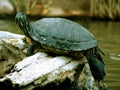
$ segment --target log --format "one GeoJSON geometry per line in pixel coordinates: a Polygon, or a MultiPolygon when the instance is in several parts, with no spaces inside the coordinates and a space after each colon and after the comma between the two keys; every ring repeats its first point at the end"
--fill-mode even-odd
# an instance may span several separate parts
{"type": "Polygon", "coordinates": [[[12,38],[17,39],[21,39],[25,37],[24,35],[16,34],[5,31],[0,31],[0,42],[2,38],[3,39],[11,39],[12,38]]]}
{"type": "MultiPolygon", "coordinates": [[[[72,60],[72,58],[64,56],[55,56],[57,57],[49,56],[47,53],[43,52],[39,52],[34,55],[29,57],[26,57],[20,58],[24,60],[21,60],[14,65],[14,68],[11,69],[10,73],[7,74],[7,75],[0,79],[0,83],[2,83],[1,86],[4,82],[5,83],[4,87],[12,87],[13,90],[15,88],[20,89],[31,90],[37,87],[44,87],[50,83],[59,84],[63,82],[67,79],[71,80],[70,81],[70,83],[74,82],[77,77],[78,79],[78,77],[84,66],[84,62],[83,64],[82,60],[72,60]],[[11,86],[7,86],[5,85],[9,83],[10,84],[11,82],[11,86]],[[78,75],[76,74],[76,70],[80,70],[78,71],[78,75]]],[[[8,50],[17,55],[21,55],[18,53],[15,52],[25,51],[23,49],[26,43],[23,42],[24,35],[14,34],[13,33],[0,31],[0,43],[2,51],[8,51],[8,50]],[[16,48],[17,46],[17,50],[16,48]]],[[[6,53],[2,53],[4,54],[8,53],[8,55],[12,54],[7,52],[6,53]]],[[[8,57],[7,55],[6,57],[8,57]]],[[[14,57],[13,59],[15,59],[14,57]]]]}
{"type": "Polygon", "coordinates": [[[5,60],[9,60],[7,62],[11,61],[11,59],[16,63],[15,61],[21,60],[26,56],[25,53],[26,55],[26,50],[28,46],[26,45],[29,45],[22,40],[26,37],[24,35],[16,34],[5,31],[0,31],[0,61],[3,60],[1,61],[5,60]]]}
{"type": "Polygon", "coordinates": [[[76,77],[73,76],[76,74],[76,68],[77,70],[79,66],[79,70],[82,71],[84,64],[78,60],[72,60],[71,58],[63,56],[52,57],[47,55],[48,54],[41,52],[39,52],[34,55],[29,57],[28,57],[21,61],[17,63],[11,73],[5,76],[1,81],[5,82],[4,81],[9,79],[12,83],[12,87],[15,88],[25,88],[25,90],[31,90],[35,88],[35,86],[43,87],[50,83],[54,83],[58,84],[62,82],[67,78],[68,80],[69,78],[72,83],[74,81],[76,77]]]}
{"type": "Polygon", "coordinates": [[[11,56],[13,57],[12,60],[13,63],[14,61],[13,68],[10,68],[10,72],[6,74],[0,78],[0,90],[6,89],[19,90],[29,90],[38,89],[47,90],[51,89],[64,90],[77,90],[77,88],[79,88],[78,90],[84,90],[85,88],[88,90],[92,89],[93,90],[97,90],[98,88],[94,83],[94,79],[90,71],[89,66],[86,61],[86,59],[84,56],[78,60],[73,60],[72,58],[65,56],[51,56],[48,54],[44,52],[35,52],[37,53],[29,57],[24,56],[26,52],[27,47],[25,46],[26,44],[27,43],[23,42],[24,35],[15,34],[7,32],[0,31],[0,46],[2,51],[10,51],[10,53],[8,52],[4,53],[0,51],[3,55],[7,53],[8,60],[6,61],[8,64],[7,66],[9,66],[9,63],[11,60],[12,59],[8,57],[11,56]],[[21,55],[22,56],[18,58],[22,60],[16,61],[16,57],[21,55]],[[85,77],[85,79],[82,75],[83,72],[85,77]]]}

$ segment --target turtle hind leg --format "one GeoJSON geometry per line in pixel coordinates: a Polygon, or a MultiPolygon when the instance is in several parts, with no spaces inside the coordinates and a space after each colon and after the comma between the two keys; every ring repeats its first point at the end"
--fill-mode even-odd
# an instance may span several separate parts
{"type": "Polygon", "coordinates": [[[102,55],[106,55],[101,51],[103,50],[99,50],[101,49],[97,46],[94,48],[93,49],[93,53],[97,56],[98,60],[100,60],[104,65],[104,62],[100,54],[98,53],[104,54],[102,55]]]}
{"type": "Polygon", "coordinates": [[[104,67],[105,65],[100,54],[99,53],[97,47],[93,48],[85,52],[85,55],[89,64],[91,72],[96,82],[97,81],[99,82],[103,80],[106,74],[105,71],[104,67]]]}

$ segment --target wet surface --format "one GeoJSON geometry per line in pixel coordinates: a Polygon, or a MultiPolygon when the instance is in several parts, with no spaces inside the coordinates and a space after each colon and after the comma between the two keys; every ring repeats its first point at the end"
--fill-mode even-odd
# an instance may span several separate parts
{"type": "MultiPolygon", "coordinates": [[[[105,79],[105,81],[108,86],[109,90],[119,90],[120,88],[120,60],[117,60],[113,58],[114,59],[109,58],[111,57],[109,56],[114,54],[116,57],[116,55],[120,55],[120,22],[108,21],[104,22],[106,21],[88,21],[90,20],[85,21],[81,20],[83,21],[75,21],[77,22],[84,26],[92,32],[98,40],[98,44],[101,49],[102,49],[105,54],[105,56],[103,56],[104,61],[106,65],[106,69],[107,75],[105,79]]],[[[14,21],[2,20],[0,20],[0,31],[7,31],[15,33],[19,33],[22,34],[22,33],[16,25],[14,21]]],[[[2,70],[1,68],[0,70],[2,70]]]]}

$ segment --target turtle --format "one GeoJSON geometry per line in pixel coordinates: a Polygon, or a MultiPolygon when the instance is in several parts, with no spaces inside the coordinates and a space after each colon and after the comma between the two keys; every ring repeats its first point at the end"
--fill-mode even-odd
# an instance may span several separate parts
{"type": "Polygon", "coordinates": [[[98,40],[95,37],[88,29],[74,21],[59,17],[45,17],[39,20],[30,22],[25,14],[21,12],[17,12],[16,16],[15,17],[15,21],[18,26],[25,35],[26,37],[30,39],[31,43],[27,51],[27,55],[30,56],[34,54],[36,49],[39,49],[43,51],[48,53],[52,53],[58,55],[65,55],[80,58],[82,55],[86,57],[87,60],[90,67],[90,69],[95,80],[96,81],[99,83],[100,81],[104,81],[104,79],[106,75],[105,68],[105,64],[102,58],[101,54],[105,55],[104,54],[103,51],[99,48],[98,44],[98,40]]]}

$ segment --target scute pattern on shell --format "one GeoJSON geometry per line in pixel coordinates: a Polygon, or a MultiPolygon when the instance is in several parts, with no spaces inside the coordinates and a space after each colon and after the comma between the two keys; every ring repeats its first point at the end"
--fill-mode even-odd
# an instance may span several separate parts
{"type": "Polygon", "coordinates": [[[46,18],[39,20],[35,22],[30,23],[30,31],[28,31],[30,35],[33,40],[38,42],[44,45],[56,48],[57,49],[67,50],[78,51],[85,50],[96,46],[97,45],[97,41],[92,33],[90,33],[87,29],[80,25],[76,23],[69,20],[64,19],[60,18],[46,18]]]}

